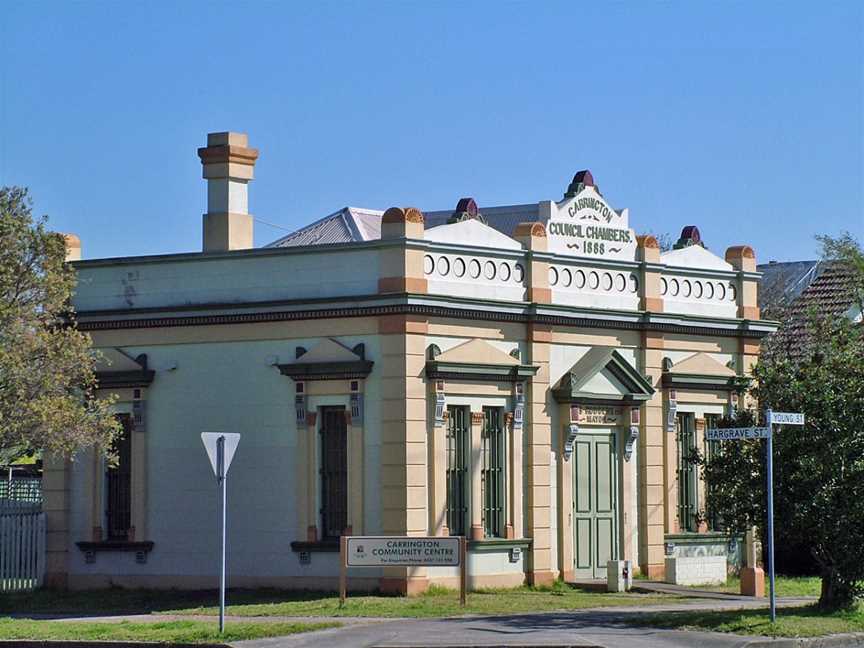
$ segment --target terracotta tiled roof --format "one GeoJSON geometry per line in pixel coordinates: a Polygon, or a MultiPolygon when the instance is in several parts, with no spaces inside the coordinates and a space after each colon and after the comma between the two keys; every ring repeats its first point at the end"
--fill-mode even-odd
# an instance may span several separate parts
{"type": "Polygon", "coordinates": [[[825,263],[822,271],[801,293],[786,310],[781,327],[776,334],[776,342],[793,356],[797,357],[805,353],[810,339],[809,323],[814,314],[819,317],[835,318],[846,317],[856,303],[855,284],[855,277],[852,269],[842,262],[825,263]]]}

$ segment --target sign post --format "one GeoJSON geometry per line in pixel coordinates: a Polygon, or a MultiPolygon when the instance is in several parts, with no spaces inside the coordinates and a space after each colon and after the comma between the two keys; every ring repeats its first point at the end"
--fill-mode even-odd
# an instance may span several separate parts
{"type": "Polygon", "coordinates": [[[219,630],[220,634],[224,632],[225,601],[227,562],[227,473],[240,439],[240,434],[234,433],[205,433],[200,434],[221,491],[221,551],[219,601],[219,630]]]}
{"type": "Polygon", "coordinates": [[[339,584],[340,608],[344,606],[347,595],[347,567],[446,566],[459,567],[460,583],[460,605],[464,607],[466,603],[466,540],[464,536],[439,536],[423,537],[389,536],[341,536],[340,541],[340,571],[339,584]]]}
{"type": "Polygon", "coordinates": [[[766,438],[767,521],[767,529],[770,617],[772,624],[776,621],[775,571],[774,562],[774,534],[773,489],[773,425],[804,425],[804,417],[803,413],[794,413],[774,412],[769,409],[766,413],[766,427],[712,429],[707,431],[705,439],[720,441],[766,438]]]}

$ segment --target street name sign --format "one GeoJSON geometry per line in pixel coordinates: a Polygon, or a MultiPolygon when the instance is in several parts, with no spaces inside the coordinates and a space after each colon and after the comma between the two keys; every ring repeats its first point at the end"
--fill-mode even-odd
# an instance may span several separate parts
{"type": "Polygon", "coordinates": [[[460,538],[456,536],[430,537],[398,537],[352,536],[347,538],[347,553],[346,558],[348,567],[407,566],[458,566],[460,562],[460,538]]]}
{"type": "Polygon", "coordinates": [[[747,428],[719,428],[706,430],[706,439],[710,441],[743,440],[746,439],[762,439],[770,437],[770,427],[751,427],[747,428]]]}
{"type": "Polygon", "coordinates": [[[804,414],[802,413],[774,412],[769,410],[769,424],[794,425],[804,425],[804,414]]]}

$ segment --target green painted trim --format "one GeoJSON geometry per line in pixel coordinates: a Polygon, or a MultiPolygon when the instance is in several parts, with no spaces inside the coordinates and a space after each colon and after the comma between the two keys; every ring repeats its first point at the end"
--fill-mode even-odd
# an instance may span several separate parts
{"type": "Polygon", "coordinates": [[[301,381],[359,379],[367,377],[372,372],[373,361],[359,360],[355,361],[310,363],[299,362],[288,364],[277,364],[281,374],[301,381]]]}
{"type": "Polygon", "coordinates": [[[663,387],[680,389],[685,389],[733,391],[745,391],[751,382],[750,378],[743,376],[737,376],[729,377],[721,376],[686,374],[667,373],[662,374],[662,383],[663,387]]]}
{"type": "Polygon", "coordinates": [[[448,362],[440,362],[431,360],[426,363],[426,376],[431,379],[441,378],[445,379],[482,380],[495,380],[515,382],[525,380],[538,373],[539,367],[532,365],[504,365],[448,362]]]}

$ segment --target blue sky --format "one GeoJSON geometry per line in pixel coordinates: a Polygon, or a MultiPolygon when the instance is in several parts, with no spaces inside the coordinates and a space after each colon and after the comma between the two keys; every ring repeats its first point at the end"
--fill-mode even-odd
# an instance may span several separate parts
{"type": "MultiPolygon", "coordinates": [[[[5,2],[0,18],[0,184],[26,185],[54,229],[80,234],[86,258],[199,250],[206,195],[196,151],[209,131],[244,130],[261,153],[250,193],[250,211],[258,218],[292,229],[348,205],[377,208],[410,204],[427,210],[452,208],[460,196],[473,196],[482,206],[560,199],[575,171],[588,167],[611,205],[629,208],[634,229],[677,235],[683,225],[697,224],[708,247],[721,254],[731,244],[751,243],[760,261],[815,258],[814,234],[849,230],[864,239],[864,2],[380,2],[181,2],[5,2]]],[[[262,245],[285,233],[257,222],[255,243],[262,245]]]]}

